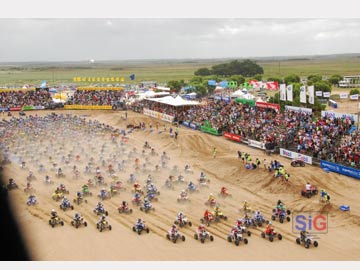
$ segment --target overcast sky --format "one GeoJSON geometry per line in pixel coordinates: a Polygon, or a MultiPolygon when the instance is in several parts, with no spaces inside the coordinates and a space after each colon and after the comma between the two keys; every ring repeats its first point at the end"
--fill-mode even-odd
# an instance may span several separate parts
{"type": "Polygon", "coordinates": [[[94,59],[101,60],[192,58],[253,57],[270,56],[291,56],[344,53],[360,53],[360,19],[0,19],[0,62],[25,61],[73,61],[94,59]]]}

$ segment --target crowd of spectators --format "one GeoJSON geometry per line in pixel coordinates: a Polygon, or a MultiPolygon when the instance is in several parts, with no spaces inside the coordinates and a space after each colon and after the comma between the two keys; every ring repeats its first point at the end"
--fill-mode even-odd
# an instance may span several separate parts
{"type": "Polygon", "coordinates": [[[67,104],[86,105],[112,105],[112,102],[122,100],[125,96],[124,91],[106,90],[101,91],[99,90],[76,90],[73,95],[67,102],[67,104]]]}
{"type": "Polygon", "coordinates": [[[3,108],[10,108],[26,106],[47,106],[52,99],[51,96],[48,91],[44,90],[28,91],[24,91],[21,90],[17,91],[4,91],[0,92],[0,107],[3,108]]]}
{"type": "Polygon", "coordinates": [[[246,140],[251,139],[265,143],[270,143],[274,146],[281,147],[311,156],[317,159],[322,159],[345,164],[354,167],[360,168],[360,134],[349,134],[349,131],[355,124],[353,120],[349,119],[332,118],[331,116],[320,117],[316,118],[310,113],[289,110],[281,113],[271,109],[260,108],[234,102],[217,101],[209,100],[202,105],[180,110],[173,107],[165,106],[158,103],[146,101],[141,101],[134,104],[141,110],[145,108],[168,114],[176,117],[179,123],[185,121],[201,125],[208,123],[219,132],[228,132],[242,136],[242,140],[246,140]]]}

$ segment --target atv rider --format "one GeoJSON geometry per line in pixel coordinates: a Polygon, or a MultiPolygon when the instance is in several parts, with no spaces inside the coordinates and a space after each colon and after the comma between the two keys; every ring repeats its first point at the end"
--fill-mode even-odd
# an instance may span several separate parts
{"type": "Polygon", "coordinates": [[[82,186],[82,193],[84,194],[88,194],[89,192],[89,186],[86,184],[82,186]]]}
{"type": "Polygon", "coordinates": [[[263,216],[262,216],[260,211],[258,210],[259,211],[255,211],[254,218],[256,220],[263,220],[264,219],[263,216]]]}
{"type": "Polygon", "coordinates": [[[214,208],[214,212],[213,213],[215,217],[217,217],[221,215],[222,215],[222,213],[219,207],[219,205],[216,205],[214,208]]]}
{"type": "Polygon", "coordinates": [[[11,187],[17,187],[17,186],[14,179],[12,178],[9,179],[9,184],[7,184],[11,187]]]}
{"type": "Polygon", "coordinates": [[[209,220],[209,221],[213,219],[213,216],[211,212],[207,209],[206,209],[204,213],[204,218],[205,220],[209,220]]]}
{"type": "Polygon", "coordinates": [[[28,204],[35,204],[37,200],[36,201],[36,196],[34,195],[30,195],[28,198],[28,202],[27,200],[28,204]]]}
{"type": "Polygon", "coordinates": [[[98,222],[99,223],[96,223],[100,225],[101,223],[106,224],[107,224],[106,217],[104,214],[102,215],[101,216],[101,217],[98,222]]]}
{"type": "Polygon", "coordinates": [[[138,230],[139,229],[144,230],[145,228],[145,226],[144,221],[143,221],[139,218],[136,223],[135,226],[138,230]]]}
{"type": "Polygon", "coordinates": [[[120,206],[121,209],[126,210],[128,209],[128,203],[126,201],[122,201],[122,204],[120,206]]]}
{"type": "Polygon", "coordinates": [[[241,229],[243,227],[244,221],[245,220],[238,218],[240,219],[237,219],[236,225],[238,229],[241,229]]]}
{"type": "Polygon", "coordinates": [[[140,200],[141,195],[140,192],[136,191],[134,194],[133,202],[134,201],[135,202],[139,202],[140,200]]]}
{"type": "Polygon", "coordinates": [[[272,226],[272,222],[270,221],[266,227],[265,229],[265,233],[268,235],[271,235],[272,234],[274,230],[272,226]]]}
{"type": "Polygon", "coordinates": [[[139,183],[135,182],[133,186],[135,193],[136,191],[141,192],[141,187],[139,183]]]}
{"type": "Polygon", "coordinates": [[[76,199],[79,201],[81,201],[83,198],[81,192],[80,193],[78,190],[76,199]]]}
{"type": "Polygon", "coordinates": [[[100,212],[104,212],[104,208],[102,202],[98,202],[98,203],[95,208],[96,211],[100,212]]]}
{"type": "Polygon", "coordinates": [[[51,219],[54,220],[58,218],[57,211],[56,213],[55,209],[52,209],[51,212],[51,219]]]}
{"type": "Polygon", "coordinates": [[[200,175],[200,179],[199,177],[200,182],[202,182],[206,181],[206,176],[204,172],[201,172],[200,175]]]}
{"type": "Polygon", "coordinates": [[[219,192],[223,195],[229,195],[228,190],[226,187],[221,187],[221,192],[219,192]]]}
{"type": "Polygon", "coordinates": [[[210,193],[208,197],[208,201],[211,205],[211,203],[215,203],[215,198],[213,194],[214,193],[210,193]]]}
{"type": "Polygon", "coordinates": [[[102,188],[100,191],[100,197],[102,198],[106,198],[107,196],[107,192],[105,188],[102,188]]]}
{"type": "Polygon", "coordinates": [[[305,186],[306,192],[309,193],[311,192],[311,187],[312,187],[310,183],[308,181],[307,184],[305,186]]]}
{"type": "Polygon", "coordinates": [[[325,202],[329,202],[330,201],[330,197],[326,190],[322,189],[320,192],[320,198],[325,200],[325,202]]]}
{"type": "Polygon", "coordinates": [[[302,242],[305,242],[306,240],[309,236],[309,232],[308,232],[304,230],[300,232],[300,238],[302,242]]]}
{"type": "Polygon", "coordinates": [[[181,212],[179,212],[177,216],[177,222],[178,220],[181,224],[185,218],[186,219],[185,215],[181,212]]]}
{"type": "Polygon", "coordinates": [[[188,185],[188,189],[191,190],[196,190],[196,186],[195,185],[191,180],[188,185]]]}
{"type": "Polygon", "coordinates": [[[202,224],[201,223],[198,227],[198,230],[197,231],[199,235],[206,233],[206,230],[204,225],[202,224]]]}
{"type": "Polygon", "coordinates": [[[129,180],[131,183],[136,181],[136,179],[135,175],[131,173],[129,179],[129,180]]]}
{"type": "Polygon", "coordinates": [[[82,218],[80,214],[79,213],[75,213],[74,217],[73,218],[73,219],[75,222],[79,222],[80,223],[82,218]]]}
{"type": "Polygon", "coordinates": [[[187,200],[188,198],[188,193],[184,190],[182,190],[180,194],[180,198],[184,200],[187,200]]]}
{"type": "Polygon", "coordinates": [[[177,226],[174,224],[173,224],[170,230],[170,234],[172,238],[176,237],[178,233],[177,226]]]}
{"type": "Polygon", "coordinates": [[[250,210],[250,204],[246,201],[248,200],[244,200],[243,203],[243,207],[244,211],[250,210]]]}
{"type": "Polygon", "coordinates": [[[63,173],[61,167],[59,167],[57,171],[57,175],[59,176],[63,175],[63,173]]]}
{"type": "Polygon", "coordinates": [[[46,184],[47,183],[51,183],[50,177],[47,175],[46,175],[44,180],[46,184]]]}
{"type": "Polygon", "coordinates": [[[62,201],[61,205],[67,208],[68,207],[70,207],[70,203],[68,199],[64,196],[62,201]]]}
{"type": "Polygon", "coordinates": [[[152,204],[148,201],[150,200],[146,197],[145,196],[144,201],[143,207],[146,209],[150,209],[152,206],[152,204]]]}

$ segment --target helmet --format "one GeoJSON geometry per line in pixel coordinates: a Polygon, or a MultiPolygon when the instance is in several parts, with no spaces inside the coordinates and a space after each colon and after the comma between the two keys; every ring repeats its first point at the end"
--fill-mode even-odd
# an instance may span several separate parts
{"type": "Polygon", "coordinates": [[[183,213],[181,212],[179,212],[178,215],[183,215],[183,213]]]}
{"type": "Polygon", "coordinates": [[[79,217],[79,213],[75,213],[75,217],[79,217]]]}
{"type": "Polygon", "coordinates": [[[81,196],[81,192],[77,192],[77,196],[81,196]]]}
{"type": "Polygon", "coordinates": [[[199,225],[200,228],[204,228],[204,225],[202,224],[199,225]]]}
{"type": "Polygon", "coordinates": [[[103,219],[107,218],[106,217],[104,214],[100,217],[103,219]]]}
{"type": "Polygon", "coordinates": [[[175,223],[174,225],[173,223],[172,228],[174,228],[175,230],[176,226],[175,223]]]}
{"type": "Polygon", "coordinates": [[[55,209],[52,209],[51,212],[52,213],[56,212],[55,209]]]}
{"type": "Polygon", "coordinates": [[[185,193],[185,190],[184,189],[180,192],[185,193]]]}
{"type": "Polygon", "coordinates": [[[139,223],[143,222],[142,221],[140,218],[136,221],[139,223]]]}
{"type": "Polygon", "coordinates": [[[126,201],[122,201],[122,204],[125,205],[126,203],[126,201]]]}
{"type": "Polygon", "coordinates": [[[213,193],[210,193],[209,196],[213,196],[213,193]]]}
{"type": "Polygon", "coordinates": [[[272,222],[270,220],[268,224],[271,225],[272,225],[272,222]]]}

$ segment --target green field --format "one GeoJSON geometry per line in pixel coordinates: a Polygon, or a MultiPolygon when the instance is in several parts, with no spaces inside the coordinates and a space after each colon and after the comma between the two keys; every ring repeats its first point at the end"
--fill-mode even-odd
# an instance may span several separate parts
{"type": "MultiPolygon", "coordinates": [[[[201,67],[210,67],[215,64],[226,62],[226,60],[157,60],[149,61],[107,62],[91,64],[85,62],[59,63],[30,63],[0,64],[0,86],[7,85],[39,84],[43,80],[47,80],[49,85],[56,85],[60,83],[69,83],[73,82],[73,77],[122,77],[125,79],[124,83],[131,83],[129,76],[134,73],[137,76],[135,82],[146,81],[156,81],[160,83],[165,83],[170,80],[188,80],[194,76],[194,71],[201,67]]],[[[360,75],[360,58],[358,55],[346,56],[322,57],[315,57],[303,59],[277,60],[272,60],[258,59],[256,62],[264,68],[264,73],[263,78],[267,78],[273,76],[280,77],[284,77],[289,74],[296,74],[302,77],[306,77],[311,74],[318,74],[326,76],[330,76],[334,74],[345,75],[360,75]]]]}

